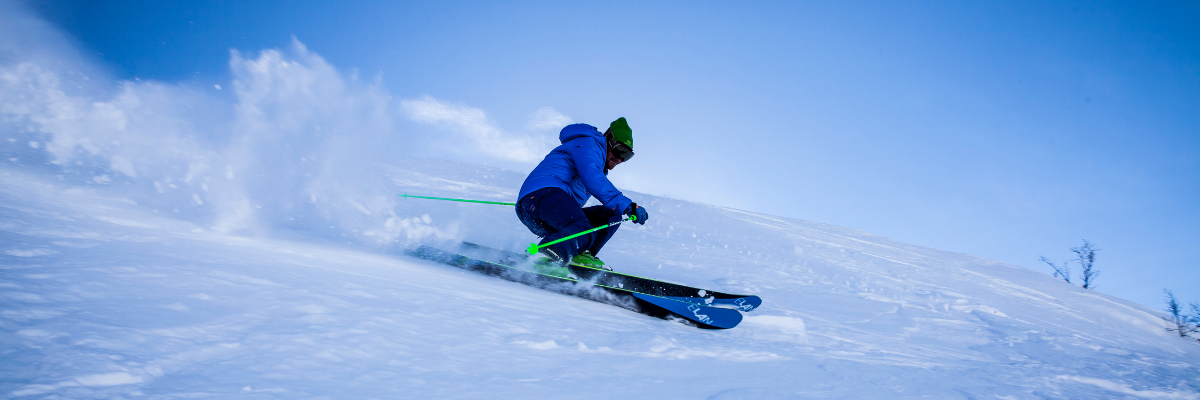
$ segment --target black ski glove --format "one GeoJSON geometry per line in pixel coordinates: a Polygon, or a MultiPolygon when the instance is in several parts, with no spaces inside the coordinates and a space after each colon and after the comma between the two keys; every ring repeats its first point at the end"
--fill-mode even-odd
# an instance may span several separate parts
{"type": "Polygon", "coordinates": [[[648,214],[645,208],[637,206],[636,202],[631,204],[625,211],[624,214],[627,215],[631,215],[636,218],[633,222],[637,224],[644,225],[648,218],[648,214]]]}

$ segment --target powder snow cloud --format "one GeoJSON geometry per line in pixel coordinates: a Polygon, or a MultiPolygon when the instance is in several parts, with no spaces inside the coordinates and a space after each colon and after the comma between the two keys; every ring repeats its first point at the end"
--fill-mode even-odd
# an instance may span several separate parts
{"type": "Polygon", "coordinates": [[[452,236],[453,228],[433,229],[420,216],[397,212],[392,185],[377,167],[407,157],[449,157],[532,167],[556,142],[553,131],[572,120],[547,106],[533,112],[527,125],[517,130],[502,129],[480,109],[427,96],[397,100],[383,87],[382,78],[363,80],[353,73],[343,72],[295,39],[284,49],[268,49],[252,54],[231,49],[229,64],[233,82],[188,84],[116,79],[106,75],[102,66],[88,59],[70,39],[17,4],[5,3],[0,18],[0,126],[0,151],[7,168],[60,176],[67,183],[117,192],[140,204],[226,232],[254,232],[282,227],[301,229],[330,226],[380,242],[452,236]],[[398,127],[400,120],[429,126],[434,133],[408,132],[398,127]],[[220,88],[232,89],[234,96],[229,99],[220,88]]]}

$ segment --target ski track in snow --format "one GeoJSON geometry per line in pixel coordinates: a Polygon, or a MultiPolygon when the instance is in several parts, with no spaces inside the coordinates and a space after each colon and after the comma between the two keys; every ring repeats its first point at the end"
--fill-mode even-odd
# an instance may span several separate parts
{"type": "MultiPolygon", "coordinates": [[[[759,294],[765,302],[736,328],[724,331],[699,330],[604,304],[545,291],[402,255],[403,249],[421,243],[447,248],[459,239],[514,250],[533,240],[508,208],[398,199],[395,213],[456,237],[424,236],[386,248],[349,244],[314,235],[230,236],[141,208],[135,202],[99,189],[73,188],[16,172],[0,171],[0,377],[0,395],[11,398],[313,398],[886,398],[1200,398],[1200,344],[1170,336],[1154,310],[1066,284],[1043,274],[966,255],[912,246],[846,228],[630,193],[656,216],[644,226],[623,226],[601,256],[622,271],[721,290],[759,294]]],[[[462,164],[413,162],[377,168],[390,175],[398,193],[511,201],[522,177],[506,171],[462,164]]]]}

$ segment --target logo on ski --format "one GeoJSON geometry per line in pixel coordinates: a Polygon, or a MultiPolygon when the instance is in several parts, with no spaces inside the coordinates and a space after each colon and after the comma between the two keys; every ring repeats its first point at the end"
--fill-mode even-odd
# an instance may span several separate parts
{"type": "Polygon", "coordinates": [[[752,311],[755,307],[751,304],[747,304],[745,299],[739,298],[734,301],[734,302],[738,307],[740,310],[745,311],[752,311]]]}
{"type": "Polygon", "coordinates": [[[691,311],[692,311],[697,320],[703,323],[707,324],[711,324],[713,320],[706,315],[700,313],[701,307],[695,304],[691,304],[686,308],[691,311]]]}

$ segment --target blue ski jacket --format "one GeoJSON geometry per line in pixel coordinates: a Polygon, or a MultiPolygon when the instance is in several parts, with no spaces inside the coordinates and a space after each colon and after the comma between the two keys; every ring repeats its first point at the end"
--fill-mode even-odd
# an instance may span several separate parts
{"type": "Polygon", "coordinates": [[[606,147],[606,138],[596,127],[586,124],[571,124],[561,130],[559,139],[562,144],[550,152],[525,180],[519,192],[518,201],[531,192],[548,187],[559,188],[572,195],[581,208],[590,196],[597,198],[604,206],[617,214],[621,214],[628,208],[632,201],[621,193],[607,178],[605,169],[606,147]]]}

